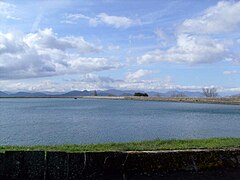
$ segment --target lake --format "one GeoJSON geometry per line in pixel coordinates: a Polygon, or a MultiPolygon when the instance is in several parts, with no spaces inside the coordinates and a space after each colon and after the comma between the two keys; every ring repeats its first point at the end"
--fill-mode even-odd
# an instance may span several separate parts
{"type": "Polygon", "coordinates": [[[42,98],[30,98],[2,99],[0,101],[0,145],[42,145],[65,144],[79,144],[138,141],[160,139],[189,139],[219,137],[240,137],[240,105],[200,104],[167,102],[143,101],[121,100],[87,99],[76,99],[52,98],[48,99],[42,98]]]}

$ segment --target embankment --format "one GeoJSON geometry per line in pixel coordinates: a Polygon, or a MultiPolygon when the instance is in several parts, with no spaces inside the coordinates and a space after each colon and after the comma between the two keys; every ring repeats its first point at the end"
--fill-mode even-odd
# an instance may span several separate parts
{"type": "Polygon", "coordinates": [[[130,100],[138,100],[153,101],[157,101],[174,102],[179,102],[196,103],[201,103],[218,104],[227,104],[236,105],[240,105],[240,98],[238,97],[233,97],[215,98],[199,98],[181,97],[146,97],[140,97],[128,96],[130,97],[126,97],[123,99],[130,100]]]}
{"type": "Polygon", "coordinates": [[[220,150],[188,150],[154,151],[149,151],[107,152],[82,152],[77,153],[57,152],[33,151],[7,151],[3,153],[0,153],[0,179],[160,179],[238,179],[240,176],[240,149],[232,149],[224,150],[218,149],[220,150]]]}

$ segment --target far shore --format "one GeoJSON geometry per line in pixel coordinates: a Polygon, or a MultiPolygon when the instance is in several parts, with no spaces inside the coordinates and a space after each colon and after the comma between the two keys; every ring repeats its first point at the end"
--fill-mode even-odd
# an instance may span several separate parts
{"type": "Polygon", "coordinates": [[[178,102],[195,103],[199,103],[218,104],[223,104],[236,105],[240,105],[240,97],[232,97],[212,98],[202,98],[182,97],[160,97],[152,96],[148,97],[132,96],[45,96],[39,97],[31,96],[25,97],[0,97],[1,98],[69,98],[76,99],[80,98],[87,99],[102,99],[121,100],[130,100],[149,101],[153,101],[172,102],[178,102]]]}

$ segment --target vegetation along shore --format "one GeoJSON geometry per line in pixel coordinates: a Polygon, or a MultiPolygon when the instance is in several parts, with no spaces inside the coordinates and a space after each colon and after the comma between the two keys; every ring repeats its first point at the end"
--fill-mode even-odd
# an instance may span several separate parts
{"type": "Polygon", "coordinates": [[[210,139],[204,139],[182,140],[154,140],[138,142],[116,143],[94,144],[69,145],[62,145],[40,146],[42,145],[34,146],[0,146],[0,151],[4,152],[5,151],[17,151],[21,150],[28,151],[36,150],[53,151],[76,152],[105,152],[128,151],[149,151],[172,150],[176,150],[199,149],[227,149],[240,148],[240,138],[212,138],[210,139]]]}

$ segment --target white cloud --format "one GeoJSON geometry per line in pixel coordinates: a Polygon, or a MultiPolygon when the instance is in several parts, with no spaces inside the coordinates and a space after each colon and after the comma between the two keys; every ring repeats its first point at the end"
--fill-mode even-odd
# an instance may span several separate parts
{"type": "Polygon", "coordinates": [[[100,76],[92,73],[88,73],[83,75],[79,78],[57,83],[57,82],[51,80],[47,80],[37,79],[34,81],[20,82],[15,80],[7,81],[0,81],[1,90],[6,91],[46,91],[61,92],[73,90],[85,90],[83,89],[92,90],[116,89],[125,90],[162,90],[166,90],[171,89],[175,86],[169,80],[169,78],[164,78],[152,80],[141,80],[135,81],[121,80],[113,79],[109,77],[100,76]]]}
{"type": "Polygon", "coordinates": [[[16,6],[12,4],[1,1],[0,2],[0,19],[1,17],[3,18],[17,20],[18,20],[20,19],[14,16],[14,12],[16,11],[16,6]]]}
{"type": "Polygon", "coordinates": [[[78,56],[75,58],[70,58],[67,63],[67,67],[69,68],[74,72],[80,72],[85,73],[97,71],[101,71],[105,70],[114,69],[118,67],[120,67],[120,65],[116,63],[111,63],[108,59],[104,58],[94,58],[78,57],[78,56]]]}
{"type": "Polygon", "coordinates": [[[86,82],[90,82],[95,83],[102,82],[111,83],[115,81],[114,79],[113,81],[113,79],[109,77],[99,76],[95,74],[91,73],[87,73],[89,74],[85,74],[82,80],[86,82]]]}
{"type": "Polygon", "coordinates": [[[115,28],[128,28],[132,26],[140,25],[141,23],[142,22],[138,19],[131,19],[127,17],[123,16],[112,16],[105,13],[101,13],[99,14],[95,17],[90,17],[79,13],[77,14],[68,14],[65,16],[65,20],[61,21],[64,23],[73,24],[77,24],[77,21],[83,19],[88,21],[90,26],[96,26],[100,24],[103,24],[114,27],[115,28]]]}
{"type": "Polygon", "coordinates": [[[93,53],[98,51],[99,49],[92,44],[87,42],[81,37],[76,37],[72,36],[68,37],[59,37],[50,29],[39,30],[39,31],[35,33],[31,33],[24,35],[20,36],[13,33],[0,33],[0,79],[16,79],[38,77],[54,76],[59,75],[77,73],[87,73],[96,71],[100,71],[119,67],[119,63],[111,62],[108,59],[99,57],[90,57],[82,56],[88,53],[93,53]]]}
{"type": "Polygon", "coordinates": [[[24,45],[24,43],[20,40],[18,36],[15,36],[11,33],[7,33],[5,34],[0,32],[0,55],[6,53],[16,53],[20,51],[23,51],[24,45]]]}
{"type": "MultiPolygon", "coordinates": [[[[74,90],[104,90],[108,89],[131,90],[157,91],[158,92],[163,91],[176,90],[183,91],[202,92],[202,87],[205,86],[197,85],[180,85],[174,83],[171,77],[163,77],[155,79],[151,79],[131,81],[118,79],[113,79],[109,77],[100,76],[92,73],[88,73],[84,75],[77,79],[69,79],[58,82],[54,81],[50,79],[46,80],[42,79],[37,79],[33,81],[31,80],[25,80],[24,82],[20,82],[17,80],[4,80],[0,81],[1,91],[8,91],[12,92],[21,91],[32,91],[37,92],[41,91],[60,92],[64,92],[74,90]]],[[[219,92],[225,92],[240,93],[240,87],[227,87],[210,85],[205,87],[216,87],[219,92]]]]}
{"type": "Polygon", "coordinates": [[[194,18],[185,20],[180,28],[180,31],[185,32],[191,33],[192,32],[201,34],[202,33],[215,33],[224,32],[239,31],[240,29],[240,2],[221,1],[215,6],[208,8],[201,16],[194,18]]]}
{"type": "Polygon", "coordinates": [[[110,45],[106,48],[110,51],[113,51],[120,50],[120,46],[116,45],[110,45]]]}
{"type": "Polygon", "coordinates": [[[95,52],[99,51],[99,48],[95,47],[94,45],[89,43],[85,41],[83,37],[68,36],[61,38],[57,37],[57,35],[53,32],[51,28],[47,28],[43,30],[39,30],[37,33],[33,33],[27,34],[23,41],[29,46],[32,47],[46,49],[44,48],[52,49],[56,49],[64,51],[68,49],[74,49],[74,48],[78,50],[78,52],[83,53],[95,52]]]}
{"type": "Polygon", "coordinates": [[[135,25],[139,25],[140,23],[140,21],[138,20],[133,20],[129,18],[122,16],[111,16],[105,13],[102,13],[97,16],[101,22],[110,26],[112,26],[116,28],[127,28],[135,25]]]}
{"type": "Polygon", "coordinates": [[[90,22],[91,18],[90,17],[79,13],[75,13],[77,14],[66,14],[64,18],[65,19],[61,21],[61,23],[72,24],[77,24],[78,21],[82,19],[87,20],[89,20],[90,22]]]}
{"type": "MultiPolygon", "coordinates": [[[[240,3],[238,0],[237,2],[221,1],[214,6],[209,8],[203,12],[200,16],[190,19],[185,20],[179,27],[176,31],[176,43],[169,48],[157,49],[146,53],[140,57],[138,57],[138,61],[140,64],[145,63],[161,62],[164,61],[175,63],[186,63],[190,64],[209,63],[219,62],[224,60],[234,62],[240,62],[236,50],[234,50],[234,46],[237,46],[237,42],[230,38],[229,39],[229,34],[224,34],[227,32],[234,32],[238,33],[240,29],[240,3]]],[[[155,32],[159,38],[163,40],[166,38],[165,34],[160,28],[155,32]]]]}
{"type": "Polygon", "coordinates": [[[135,35],[131,35],[129,36],[129,40],[142,40],[151,39],[155,37],[153,36],[143,34],[139,34],[135,35]]]}
{"type": "Polygon", "coordinates": [[[223,74],[226,75],[239,74],[240,74],[240,71],[235,70],[232,70],[228,71],[224,71],[223,74]]]}
{"type": "Polygon", "coordinates": [[[154,32],[157,38],[158,42],[160,46],[165,47],[169,46],[169,45],[171,41],[171,39],[162,29],[158,28],[154,31],[154,32]]]}
{"type": "Polygon", "coordinates": [[[164,41],[168,39],[166,33],[161,29],[159,28],[154,31],[154,32],[156,35],[160,40],[164,40],[164,41]]]}
{"type": "Polygon", "coordinates": [[[39,28],[39,26],[44,17],[42,13],[41,13],[38,15],[37,16],[34,21],[31,29],[33,31],[37,31],[39,28]]]}
{"type": "Polygon", "coordinates": [[[83,19],[87,19],[88,21],[89,17],[79,13],[77,14],[69,14],[68,13],[67,18],[73,20],[83,19]]]}
{"type": "Polygon", "coordinates": [[[222,91],[225,92],[229,92],[240,93],[240,87],[233,87],[231,88],[223,88],[222,91]]]}
{"type": "Polygon", "coordinates": [[[126,77],[127,80],[134,80],[139,79],[147,75],[152,74],[157,72],[150,70],[146,70],[140,69],[138,70],[137,71],[132,73],[128,73],[126,77]]]}
{"type": "Polygon", "coordinates": [[[138,58],[138,62],[141,64],[146,63],[160,62],[164,61],[171,62],[196,64],[201,63],[211,63],[215,62],[220,61],[228,57],[228,52],[227,48],[224,43],[221,42],[204,36],[197,36],[182,34],[178,36],[178,37],[176,46],[174,46],[164,51],[160,50],[156,50],[151,52],[149,52],[138,58]]]}

